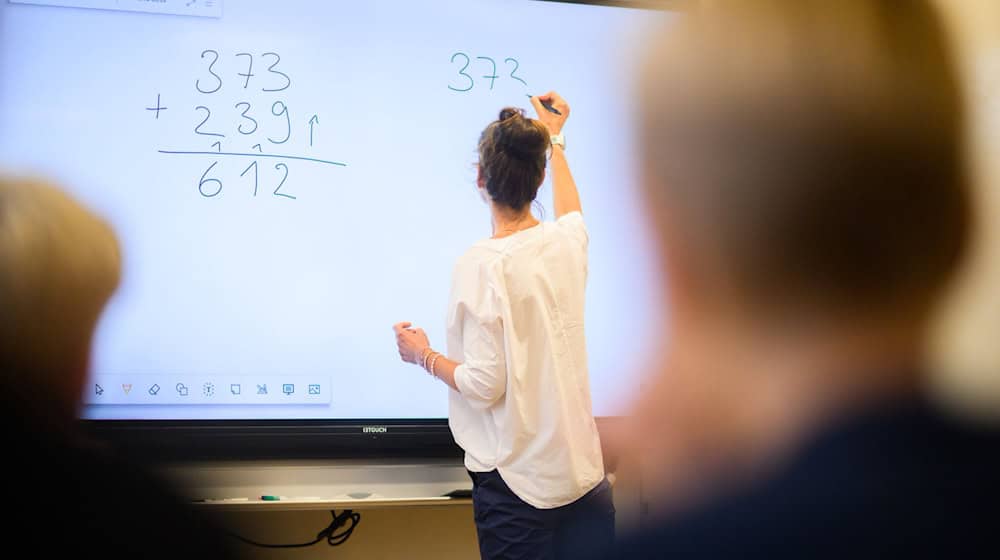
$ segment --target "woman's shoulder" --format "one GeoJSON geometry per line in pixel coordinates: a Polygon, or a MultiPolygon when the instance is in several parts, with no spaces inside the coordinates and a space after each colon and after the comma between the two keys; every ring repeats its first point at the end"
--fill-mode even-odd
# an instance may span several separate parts
{"type": "Polygon", "coordinates": [[[502,245],[495,243],[498,240],[487,238],[476,242],[463,252],[456,261],[456,266],[480,266],[485,263],[493,261],[501,257],[504,253],[504,249],[502,245]]]}
{"type": "Polygon", "coordinates": [[[581,211],[572,211],[559,216],[555,222],[555,226],[576,242],[576,244],[585,250],[589,242],[589,234],[581,211]]]}
{"type": "Polygon", "coordinates": [[[502,269],[505,252],[503,248],[486,242],[495,240],[488,239],[479,241],[471,246],[456,259],[453,269],[453,282],[457,283],[464,279],[471,281],[479,282],[483,280],[485,275],[493,273],[502,269]]]}

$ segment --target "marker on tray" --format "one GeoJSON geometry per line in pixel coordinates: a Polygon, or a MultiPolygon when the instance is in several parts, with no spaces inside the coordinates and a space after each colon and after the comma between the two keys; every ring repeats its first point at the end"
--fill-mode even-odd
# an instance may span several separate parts
{"type": "Polygon", "coordinates": [[[192,501],[196,503],[207,503],[230,502],[244,502],[249,501],[249,498],[243,497],[232,497],[230,498],[214,498],[196,499],[192,501]]]}

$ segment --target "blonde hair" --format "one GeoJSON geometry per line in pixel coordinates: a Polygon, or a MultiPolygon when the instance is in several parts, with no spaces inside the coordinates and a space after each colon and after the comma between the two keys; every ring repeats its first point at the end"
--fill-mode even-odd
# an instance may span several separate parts
{"type": "Polygon", "coordinates": [[[120,274],[120,248],[116,237],[110,226],[56,187],[41,181],[0,177],[0,307],[3,311],[0,320],[0,364],[4,385],[26,385],[75,382],[76,387],[63,387],[69,392],[79,392],[86,369],[93,330],[104,306],[118,285],[120,274]]]}
{"type": "Polygon", "coordinates": [[[653,214],[666,239],[678,229],[704,273],[741,304],[768,310],[805,306],[846,313],[922,314],[939,295],[965,250],[971,217],[963,147],[964,119],[961,91],[942,23],[929,0],[900,3],[890,0],[731,0],[707,5],[664,33],[642,75],[642,128],[647,194],[653,214]]]}

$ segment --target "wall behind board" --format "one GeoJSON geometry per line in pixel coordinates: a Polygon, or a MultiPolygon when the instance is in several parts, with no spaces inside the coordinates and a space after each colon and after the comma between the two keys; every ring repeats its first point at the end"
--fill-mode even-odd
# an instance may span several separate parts
{"type": "Polygon", "coordinates": [[[941,391],[960,405],[993,417],[1000,417],[1000,279],[1000,156],[1000,23],[1000,3],[993,0],[938,0],[950,23],[966,83],[970,112],[972,166],[975,183],[976,238],[966,267],[962,272],[952,300],[945,311],[936,340],[936,357],[941,374],[938,380],[941,391]]]}

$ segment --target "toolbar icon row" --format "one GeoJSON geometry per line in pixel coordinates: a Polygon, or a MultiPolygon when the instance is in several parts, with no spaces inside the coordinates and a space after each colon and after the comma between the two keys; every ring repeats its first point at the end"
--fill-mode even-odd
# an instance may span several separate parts
{"type": "Polygon", "coordinates": [[[294,376],[283,376],[278,384],[271,380],[256,379],[252,376],[226,379],[199,380],[186,378],[180,380],[150,379],[143,383],[137,383],[133,380],[115,379],[111,375],[96,378],[87,400],[89,404],[204,404],[271,404],[329,402],[328,380],[321,380],[314,377],[294,376]]]}

